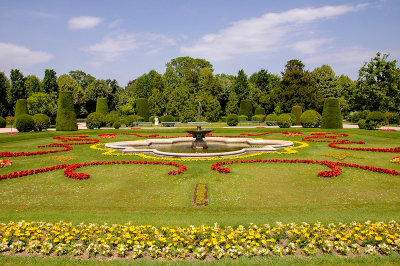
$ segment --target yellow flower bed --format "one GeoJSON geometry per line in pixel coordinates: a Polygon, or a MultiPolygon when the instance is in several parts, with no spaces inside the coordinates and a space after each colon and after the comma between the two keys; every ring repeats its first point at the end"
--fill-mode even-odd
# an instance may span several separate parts
{"type": "Polygon", "coordinates": [[[0,223],[0,252],[9,252],[13,253],[24,252],[38,254],[72,255],[77,256],[86,254],[90,256],[116,256],[136,258],[144,256],[150,256],[154,258],[162,257],[168,259],[180,258],[182,259],[194,256],[198,259],[211,258],[219,259],[225,257],[236,258],[240,256],[246,257],[276,255],[280,256],[298,254],[309,256],[319,253],[340,255],[377,254],[387,255],[400,252],[400,226],[395,220],[388,223],[368,221],[364,223],[354,222],[347,224],[342,223],[325,225],[320,223],[311,224],[305,223],[298,224],[294,223],[284,224],[278,222],[274,225],[267,224],[260,226],[254,225],[233,227],[229,226],[209,225],[181,227],[156,227],[149,225],[136,226],[128,223],[123,225],[115,224],[82,224],[74,225],[70,223],[60,222],[55,224],[42,222],[21,222],[0,223]]]}
{"type": "Polygon", "coordinates": [[[138,156],[142,158],[153,160],[181,161],[208,161],[226,159],[240,159],[252,157],[257,156],[264,154],[293,154],[299,152],[296,150],[310,146],[307,143],[298,141],[291,141],[300,145],[294,147],[284,148],[282,152],[264,152],[234,156],[218,158],[214,157],[208,158],[172,158],[158,157],[149,155],[132,153],[127,154],[121,153],[113,149],[107,149],[103,147],[108,143],[102,143],[94,144],[89,147],[96,150],[106,151],[102,153],[102,155],[111,156],[138,156]]]}

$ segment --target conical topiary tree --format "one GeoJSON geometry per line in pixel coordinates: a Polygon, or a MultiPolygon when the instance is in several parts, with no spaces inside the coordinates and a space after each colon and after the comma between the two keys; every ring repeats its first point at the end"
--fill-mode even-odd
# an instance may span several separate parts
{"type": "Polygon", "coordinates": [[[343,119],[341,113],[341,111],[338,99],[334,97],[330,97],[325,99],[324,104],[321,121],[321,128],[328,129],[338,129],[343,128],[343,119]]]}
{"type": "Polygon", "coordinates": [[[292,107],[291,112],[295,117],[295,125],[299,125],[301,124],[300,119],[300,118],[302,114],[302,107],[298,105],[292,107]]]}
{"type": "Polygon", "coordinates": [[[15,119],[20,115],[24,114],[28,114],[27,101],[26,99],[19,99],[16,101],[15,112],[15,119]]]}
{"type": "Polygon", "coordinates": [[[252,108],[252,104],[250,100],[246,99],[245,99],[240,102],[239,116],[242,115],[247,116],[249,120],[251,118],[253,114],[252,108]]]}
{"type": "Polygon", "coordinates": [[[109,111],[108,107],[108,103],[106,98],[97,98],[96,108],[96,112],[99,113],[104,114],[102,115],[107,115],[109,111]]]}
{"type": "Polygon", "coordinates": [[[74,107],[73,101],[72,92],[66,91],[61,91],[59,95],[56,122],[56,130],[59,131],[73,131],[78,130],[77,122],[77,118],[74,107]]]}
{"type": "Polygon", "coordinates": [[[136,102],[136,106],[137,114],[142,117],[143,117],[144,121],[148,121],[150,116],[148,102],[148,100],[144,98],[138,98],[136,102]]]}

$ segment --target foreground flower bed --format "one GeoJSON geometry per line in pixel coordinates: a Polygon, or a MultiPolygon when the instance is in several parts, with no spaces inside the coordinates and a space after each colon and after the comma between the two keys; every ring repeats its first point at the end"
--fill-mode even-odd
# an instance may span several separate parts
{"type": "Polygon", "coordinates": [[[57,223],[31,222],[22,221],[5,224],[0,224],[0,250],[3,254],[22,253],[28,253],[48,255],[99,256],[116,256],[134,258],[146,257],[151,258],[177,259],[193,258],[200,259],[211,258],[220,259],[224,257],[237,258],[241,256],[247,257],[276,255],[278,256],[291,255],[310,256],[318,254],[334,254],[343,256],[364,254],[371,255],[379,254],[388,255],[400,252],[400,226],[395,220],[388,223],[378,222],[373,223],[368,221],[364,223],[353,222],[349,224],[331,224],[325,225],[320,223],[284,224],[278,222],[274,225],[255,225],[232,227],[220,227],[217,223],[213,226],[165,227],[157,228],[150,225],[135,226],[130,224],[120,225],[116,224],[90,225],[83,224],[75,225],[62,222],[57,223]]]}

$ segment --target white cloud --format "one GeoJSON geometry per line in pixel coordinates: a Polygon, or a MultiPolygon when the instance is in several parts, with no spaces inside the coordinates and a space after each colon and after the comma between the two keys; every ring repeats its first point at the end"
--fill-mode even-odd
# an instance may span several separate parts
{"type": "Polygon", "coordinates": [[[306,40],[297,42],[292,45],[293,49],[302,53],[307,54],[313,54],[319,51],[321,47],[322,46],[332,41],[332,39],[309,39],[311,40],[306,40]]]}
{"type": "Polygon", "coordinates": [[[9,43],[0,43],[0,60],[2,67],[6,67],[7,69],[16,68],[29,67],[36,64],[50,61],[54,57],[50,54],[42,51],[32,51],[25,47],[9,43]]]}
{"type": "Polygon", "coordinates": [[[80,16],[78,17],[74,17],[69,20],[68,23],[69,28],[75,30],[83,29],[87,29],[92,28],[98,25],[102,20],[101,18],[88,16],[80,16]]]}
{"type": "Polygon", "coordinates": [[[206,58],[217,61],[229,59],[235,55],[271,51],[282,45],[283,39],[291,33],[301,30],[306,23],[314,22],[318,20],[331,18],[351,12],[356,11],[366,6],[364,5],[353,6],[347,5],[340,6],[328,6],[317,8],[302,8],[294,9],[279,13],[267,13],[260,17],[243,20],[235,22],[229,27],[223,29],[216,33],[204,35],[197,43],[192,46],[187,46],[181,47],[181,52],[187,55],[206,58]]]}

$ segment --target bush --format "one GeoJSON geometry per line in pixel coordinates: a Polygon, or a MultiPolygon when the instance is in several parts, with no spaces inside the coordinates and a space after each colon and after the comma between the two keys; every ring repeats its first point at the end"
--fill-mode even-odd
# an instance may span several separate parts
{"type": "Polygon", "coordinates": [[[341,114],[341,111],[338,99],[334,97],[330,97],[325,99],[324,104],[321,121],[321,128],[328,129],[339,129],[343,128],[343,118],[341,114]]]}
{"type": "Polygon", "coordinates": [[[358,122],[358,127],[361,129],[367,129],[366,120],[364,119],[360,119],[358,122]]]}
{"type": "Polygon", "coordinates": [[[27,101],[26,99],[19,99],[16,101],[15,112],[15,118],[19,116],[20,115],[24,114],[28,114],[27,101]]]}
{"type": "Polygon", "coordinates": [[[298,105],[294,106],[293,106],[291,110],[291,114],[295,115],[294,116],[295,121],[294,122],[295,125],[299,125],[301,124],[300,122],[300,118],[302,114],[302,107],[298,105]]]}
{"type": "Polygon", "coordinates": [[[280,128],[290,128],[293,122],[292,119],[291,115],[287,113],[285,113],[278,116],[277,123],[280,128]]]}
{"type": "Polygon", "coordinates": [[[255,109],[255,115],[264,115],[265,116],[266,115],[265,110],[264,108],[260,107],[259,107],[255,109]]]}
{"type": "Polygon", "coordinates": [[[105,125],[105,118],[103,114],[98,112],[94,112],[89,114],[86,120],[86,127],[89,129],[93,129],[97,128],[99,129],[103,126],[105,125]]]}
{"type": "Polygon", "coordinates": [[[366,110],[359,112],[355,112],[350,115],[349,114],[349,118],[350,122],[355,123],[359,123],[357,122],[361,119],[364,119],[365,120],[367,116],[370,112],[366,110]]]}
{"type": "Polygon", "coordinates": [[[31,116],[27,114],[20,114],[16,119],[15,124],[16,129],[20,132],[29,132],[35,129],[35,124],[33,119],[32,116],[31,116]]]}
{"type": "Polygon", "coordinates": [[[365,120],[366,120],[365,125],[366,123],[366,129],[368,130],[372,130],[385,125],[387,121],[385,116],[382,112],[376,111],[375,111],[368,114],[365,120]]]}
{"type": "Polygon", "coordinates": [[[239,115],[238,118],[239,121],[248,121],[248,117],[244,115],[239,115]]]}
{"type": "Polygon", "coordinates": [[[155,123],[155,117],[158,117],[156,116],[153,116],[149,117],[148,123],[149,122],[155,123]]]}
{"type": "Polygon", "coordinates": [[[265,115],[259,114],[261,115],[256,115],[252,116],[251,120],[254,121],[264,122],[265,118],[265,115]]]}
{"type": "Polygon", "coordinates": [[[0,117],[0,128],[5,128],[7,123],[6,121],[7,120],[2,117],[0,117]]]}
{"type": "Polygon", "coordinates": [[[113,123],[112,127],[116,128],[114,129],[119,129],[121,127],[121,123],[118,121],[117,121],[113,123]]]}
{"type": "Polygon", "coordinates": [[[219,118],[219,122],[226,122],[227,120],[227,116],[222,116],[219,118]]]}
{"type": "Polygon", "coordinates": [[[243,121],[245,121],[251,118],[253,114],[252,109],[252,104],[250,100],[246,99],[245,99],[240,102],[239,117],[239,121],[241,121],[240,118],[240,116],[244,116],[248,117],[243,121]]]}
{"type": "Polygon", "coordinates": [[[47,115],[43,114],[35,114],[33,117],[35,128],[36,130],[41,131],[44,129],[45,129],[49,128],[50,124],[50,119],[47,115]]]}
{"type": "Polygon", "coordinates": [[[292,122],[292,126],[296,125],[295,124],[296,117],[295,116],[293,113],[287,113],[291,116],[292,122]]]}
{"type": "Polygon", "coordinates": [[[133,126],[134,121],[132,116],[130,115],[127,116],[123,118],[123,123],[124,123],[126,127],[130,127],[133,126]]]}
{"type": "MultiPolygon", "coordinates": [[[[278,119],[278,115],[277,115],[274,113],[270,114],[268,114],[265,119],[265,121],[277,121],[278,119]]],[[[267,125],[270,126],[276,125],[276,122],[267,122],[267,125]]]]}
{"type": "Polygon", "coordinates": [[[143,117],[144,121],[148,121],[149,119],[150,114],[149,111],[148,100],[144,98],[138,98],[136,102],[136,110],[138,115],[142,117],[143,117]]]}
{"type": "Polygon", "coordinates": [[[162,122],[175,122],[175,118],[171,115],[165,115],[161,117],[160,120],[162,122]]]}
{"type": "Polygon", "coordinates": [[[97,98],[96,107],[96,112],[99,113],[103,114],[104,116],[108,114],[109,111],[107,99],[105,98],[97,98]]]}
{"type": "Polygon", "coordinates": [[[314,110],[306,110],[301,116],[300,120],[302,127],[307,128],[317,128],[320,126],[321,116],[319,113],[314,110]]]}
{"type": "Polygon", "coordinates": [[[238,125],[239,119],[238,115],[234,114],[229,114],[226,119],[227,125],[230,126],[234,126],[238,125]]]}
{"type": "Polygon", "coordinates": [[[74,107],[73,101],[72,92],[68,91],[60,91],[59,95],[56,122],[56,130],[59,131],[74,131],[78,130],[77,119],[77,118],[74,107]]]}
{"type": "Polygon", "coordinates": [[[119,115],[117,111],[111,111],[110,113],[106,114],[104,118],[105,126],[110,127],[112,127],[114,123],[120,120],[120,119],[119,115]]]}
{"type": "Polygon", "coordinates": [[[398,113],[391,112],[387,112],[384,114],[389,124],[399,124],[400,122],[400,117],[398,113]]]}

